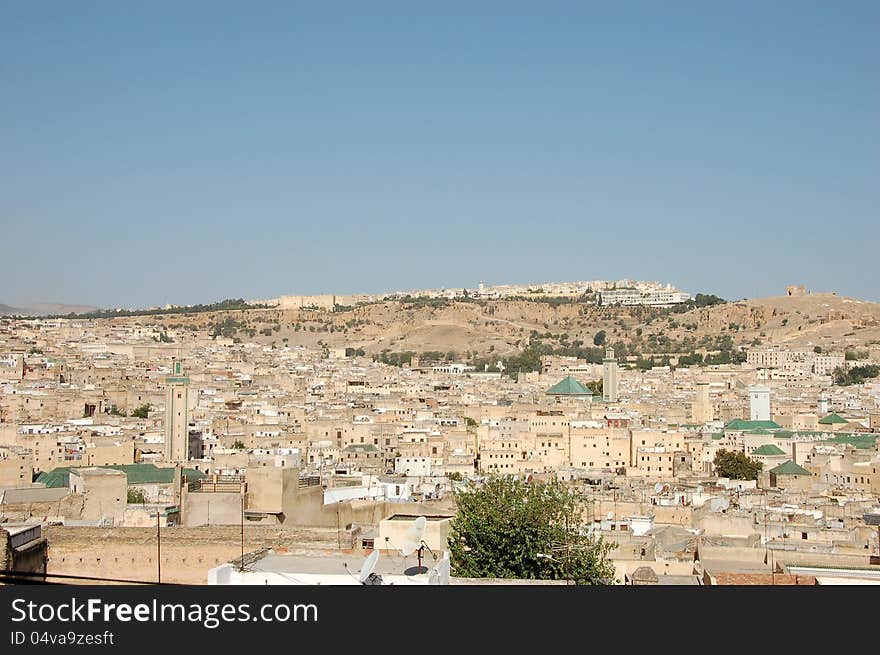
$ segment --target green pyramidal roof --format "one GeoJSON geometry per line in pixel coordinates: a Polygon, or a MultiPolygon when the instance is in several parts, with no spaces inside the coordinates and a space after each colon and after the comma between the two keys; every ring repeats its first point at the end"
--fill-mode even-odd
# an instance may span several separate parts
{"type": "Polygon", "coordinates": [[[844,419],[835,413],[831,413],[818,421],[818,423],[823,425],[840,424],[845,424],[849,422],[845,419],[844,419]]]}
{"type": "Polygon", "coordinates": [[[808,470],[798,465],[793,460],[789,460],[781,464],[770,470],[770,472],[779,475],[803,475],[810,476],[811,474],[808,470]]]}
{"type": "Polygon", "coordinates": [[[753,455],[772,456],[783,455],[785,454],[783,450],[773,444],[765,444],[755,449],[752,453],[753,455]]]}
{"type": "Polygon", "coordinates": [[[546,391],[546,395],[592,395],[592,392],[570,375],[551,387],[546,391]]]}

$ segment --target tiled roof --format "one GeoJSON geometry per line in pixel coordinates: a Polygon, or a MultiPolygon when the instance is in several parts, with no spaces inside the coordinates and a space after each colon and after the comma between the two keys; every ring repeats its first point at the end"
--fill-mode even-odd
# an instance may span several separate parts
{"type": "Polygon", "coordinates": [[[783,455],[786,453],[781,449],[773,444],[765,444],[755,449],[752,453],[753,455],[770,456],[783,455]]]}
{"type": "MultiPolygon", "coordinates": [[[[141,484],[166,484],[172,482],[174,474],[174,467],[158,467],[153,464],[132,464],[128,465],[113,465],[102,467],[59,467],[47,472],[41,472],[37,478],[37,482],[44,483],[47,488],[69,487],[69,477],[70,471],[82,468],[101,468],[117,470],[126,473],[128,485],[141,484]]],[[[194,469],[183,468],[182,474],[192,481],[201,478],[205,475],[194,469]]]]}
{"type": "Polygon", "coordinates": [[[556,384],[551,387],[546,391],[546,395],[592,395],[592,392],[582,384],[569,375],[556,384]]]}
{"type": "Polygon", "coordinates": [[[798,465],[793,460],[789,460],[769,470],[770,472],[779,475],[795,475],[810,476],[811,472],[798,465]]]}
{"type": "Polygon", "coordinates": [[[845,419],[844,419],[835,413],[831,413],[818,421],[818,423],[823,425],[840,424],[845,424],[849,422],[845,419]]]}
{"type": "Polygon", "coordinates": [[[726,430],[742,431],[762,429],[769,430],[776,429],[780,429],[782,426],[773,421],[769,421],[757,420],[755,421],[739,419],[734,419],[724,426],[726,430]]]}

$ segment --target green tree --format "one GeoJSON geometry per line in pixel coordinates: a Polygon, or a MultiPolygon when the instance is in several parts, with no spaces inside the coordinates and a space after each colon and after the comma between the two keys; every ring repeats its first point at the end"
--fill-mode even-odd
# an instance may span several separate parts
{"type": "Polygon", "coordinates": [[[148,416],[151,407],[150,404],[144,404],[132,410],[131,416],[137,418],[146,419],[148,416]]]}
{"type": "Polygon", "coordinates": [[[606,337],[606,333],[604,330],[600,330],[593,338],[593,342],[595,346],[601,346],[605,343],[606,337]]]}
{"type": "Polygon", "coordinates": [[[127,491],[127,503],[138,504],[142,504],[146,503],[146,496],[144,490],[136,487],[130,487],[127,491]]]}
{"type": "Polygon", "coordinates": [[[872,378],[880,376],[880,366],[870,365],[847,367],[836,367],[832,373],[832,379],[834,384],[840,386],[859,385],[864,383],[866,378],[872,378]]]}
{"type": "Polygon", "coordinates": [[[732,452],[721,449],[717,452],[713,462],[716,473],[721,477],[744,480],[756,480],[763,467],[762,463],[754,459],[748,457],[744,452],[740,451],[732,452]]]}
{"type": "Polygon", "coordinates": [[[472,487],[455,493],[458,512],[452,523],[449,546],[454,574],[463,577],[571,580],[578,584],[610,584],[614,582],[615,570],[607,555],[616,545],[585,533],[582,524],[582,504],[578,495],[558,482],[532,483],[507,477],[492,476],[482,487],[472,487]]]}

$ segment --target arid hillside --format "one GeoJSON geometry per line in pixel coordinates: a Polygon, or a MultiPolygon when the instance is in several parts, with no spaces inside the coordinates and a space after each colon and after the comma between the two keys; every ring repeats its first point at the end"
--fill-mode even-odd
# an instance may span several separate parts
{"type": "Polygon", "coordinates": [[[683,311],[679,308],[606,307],[548,299],[541,301],[432,301],[376,303],[338,311],[264,309],[124,318],[111,320],[163,325],[173,337],[185,339],[189,330],[207,331],[215,335],[267,344],[361,348],[367,354],[410,352],[439,352],[463,359],[512,355],[537,342],[557,349],[592,348],[597,333],[605,332],[604,344],[625,344],[628,354],[710,352],[742,345],[781,345],[841,351],[880,344],[880,304],[829,294],[814,294],[797,297],[772,297],[733,302],[683,311]]]}

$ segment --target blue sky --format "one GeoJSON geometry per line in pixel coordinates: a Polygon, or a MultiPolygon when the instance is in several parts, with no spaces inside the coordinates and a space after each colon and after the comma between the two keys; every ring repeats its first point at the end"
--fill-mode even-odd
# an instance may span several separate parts
{"type": "Polygon", "coordinates": [[[876,266],[880,227],[880,2],[530,2],[251,2],[0,2],[0,223],[2,242],[0,302],[72,302],[114,307],[203,302],[229,297],[264,298],[286,293],[359,292],[557,280],[630,278],[658,280],[731,298],[778,295],[789,282],[880,301],[876,266]]]}

